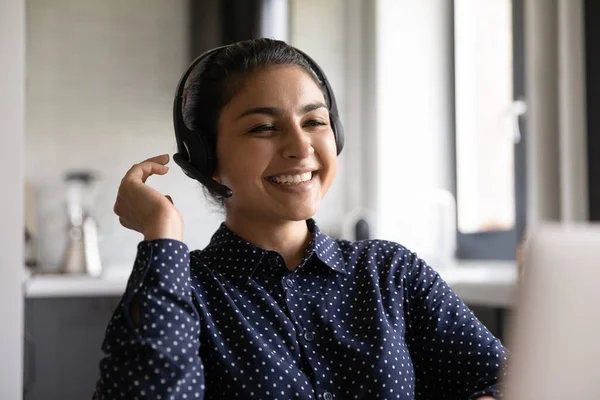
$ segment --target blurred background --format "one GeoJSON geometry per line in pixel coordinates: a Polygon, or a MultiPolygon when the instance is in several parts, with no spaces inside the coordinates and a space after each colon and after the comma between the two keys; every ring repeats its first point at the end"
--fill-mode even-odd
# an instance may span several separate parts
{"type": "MultiPolygon", "coordinates": [[[[592,73],[600,60],[595,40],[600,33],[593,23],[600,14],[600,3],[592,0],[106,0],[0,0],[0,134],[6,157],[0,249],[5,256],[0,273],[0,315],[7,324],[0,335],[0,351],[7,356],[0,363],[0,399],[88,399],[93,389],[105,326],[125,286],[141,236],[121,227],[112,209],[120,180],[131,165],[152,156],[176,151],[172,123],[172,103],[177,80],[194,58],[208,49],[239,40],[264,36],[282,39],[310,54],[321,66],[333,86],[347,137],[337,178],[315,219],[330,236],[355,240],[377,238],[400,242],[426,259],[499,337],[503,337],[505,316],[512,310],[520,246],[530,230],[547,221],[579,222],[600,221],[600,184],[591,178],[600,170],[598,129],[600,118],[593,110],[600,98],[600,81],[592,73]]],[[[224,217],[206,202],[200,187],[171,162],[171,172],[165,177],[150,177],[149,184],[173,198],[186,223],[185,242],[193,249],[203,248],[224,217]]]]}

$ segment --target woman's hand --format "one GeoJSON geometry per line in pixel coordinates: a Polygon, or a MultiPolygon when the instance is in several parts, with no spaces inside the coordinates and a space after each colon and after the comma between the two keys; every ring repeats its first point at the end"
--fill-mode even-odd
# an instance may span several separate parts
{"type": "Polygon", "coordinates": [[[174,205],[170,197],[162,194],[144,183],[151,175],[165,175],[169,170],[166,165],[169,161],[169,156],[166,154],[154,157],[132,166],[122,179],[114,207],[114,211],[122,225],[127,228],[142,233],[145,241],[163,238],[182,240],[183,236],[183,221],[181,215],[174,205]]]}

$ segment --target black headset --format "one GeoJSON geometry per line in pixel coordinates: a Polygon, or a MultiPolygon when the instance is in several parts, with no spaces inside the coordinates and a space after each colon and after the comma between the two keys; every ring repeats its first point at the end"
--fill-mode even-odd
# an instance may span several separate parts
{"type": "MultiPolygon", "coordinates": [[[[202,54],[194,60],[180,79],[176,91],[173,108],[173,119],[178,151],[173,157],[174,161],[179,165],[187,176],[197,180],[215,194],[227,198],[232,196],[232,190],[214,180],[211,175],[216,165],[216,149],[210,137],[204,132],[192,130],[186,126],[183,116],[184,90],[188,78],[194,70],[198,67],[200,78],[204,69],[200,63],[205,63],[217,52],[230,46],[228,45],[215,48],[202,54]]],[[[330,85],[324,73],[315,61],[302,51],[295,49],[305,57],[325,89],[329,108],[330,121],[336,142],[337,154],[341,153],[344,143],[344,134],[343,127],[340,121],[336,101],[330,85]]]]}

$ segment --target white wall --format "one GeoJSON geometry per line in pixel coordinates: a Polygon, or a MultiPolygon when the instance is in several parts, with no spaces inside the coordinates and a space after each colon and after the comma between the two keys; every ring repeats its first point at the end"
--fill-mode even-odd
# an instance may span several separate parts
{"type": "Polygon", "coordinates": [[[4,172],[2,182],[2,196],[0,196],[0,252],[2,259],[0,266],[0,320],[2,324],[0,331],[0,352],[2,359],[0,366],[0,399],[22,399],[22,346],[23,302],[21,286],[23,275],[23,187],[24,165],[23,161],[24,113],[24,65],[25,59],[24,50],[24,2],[20,0],[0,0],[0,88],[0,148],[4,149],[2,156],[4,165],[4,172]]]}
{"type": "MultiPolygon", "coordinates": [[[[186,0],[163,1],[159,0],[109,0],[98,2],[70,0],[27,0],[27,106],[26,175],[38,190],[41,259],[44,265],[54,269],[58,264],[63,250],[65,221],[63,173],[70,168],[92,168],[101,174],[96,209],[102,235],[101,250],[105,264],[129,264],[141,236],[120,226],[111,210],[120,179],[131,165],[157,154],[174,153],[175,147],[171,116],[172,99],[176,83],[187,64],[187,31],[186,0]]],[[[186,240],[193,246],[199,246],[208,240],[210,231],[216,226],[215,216],[206,211],[201,190],[175,167],[167,177],[150,178],[149,183],[172,196],[187,221],[186,240]]]]}
{"type": "MultiPolygon", "coordinates": [[[[27,106],[26,175],[38,190],[41,259],[46,268],[57,268],[64,247],[65,225],[63,173],[70,168],[92,167],[101,173],[96,210],[102,235],[101,250],[105,266],[120,265],[129,268],[140,236],[121,227],[111,211],[120,178],[132,164],[154,155],[175,150],[171,116],[172,97],[178,78],[187,65],[187,0],[109,0],[92,2],[73,0],[27,0],[27,106]]],[[[344,1],[292,0],[292,43],[311,54],[324,68],[334,87],[343,113],[344,107],[344,1]]],[[[173,197],[186,222],[185,241],[193,248],[203,248],[223,216],[208,209],[200,185],[185,177],[176,166],[167,177],[150,178],[150,184],[173,197]]],[[[317,217],[321,226],[333,234],[344,211],[344,173],[342,164],[339,176],[317,217]]]]}
{"type": "Polygon", "coordinates": [[[429,221],[435,201],[436,189],[450,189],[452,184],[451,156],[452,118],[451,100],[452,64],[450,40],[450,14],[452,2],[445,0],[378,0],[376,13],[377,57],[377,154],[377,212],[381,216],[378,235],[404,244],[421,253],[429,254],[435,251],[436,240],[432,240],[436,234],[429,221]]]}

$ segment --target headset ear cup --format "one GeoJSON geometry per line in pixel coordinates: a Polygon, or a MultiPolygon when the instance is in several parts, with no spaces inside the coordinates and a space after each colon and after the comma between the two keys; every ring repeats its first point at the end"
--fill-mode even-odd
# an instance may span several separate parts
{"type": "Polygon", "coordinates": [[[335,113],[331,113],[330,115],[331,124],[333,128],[336,143],[337,155],[340,154],[344,146],[344,138],[345,140],[343,126],[339,118],[335,113]]]}
{"type": "Polygon", "coordinates": [[[216,165],[216,158],[214,154],[215,150],[211,140],[209,140],[205,134],[195,131],[190,131],[186,143],[188,148],[190,163],[204,175],[210,178],[214,172],[216,165]]]}
{"type": "Polygon", "coordinates": [[[211,140],[209,136],[199,133],[198,135],[203,143],[204,155],[204,160],[206,171],[206,176],[212,177],[216,169],[217,160],[216,153],[216,146],[213,140],[211,140]]]}

